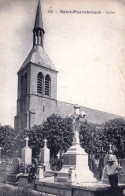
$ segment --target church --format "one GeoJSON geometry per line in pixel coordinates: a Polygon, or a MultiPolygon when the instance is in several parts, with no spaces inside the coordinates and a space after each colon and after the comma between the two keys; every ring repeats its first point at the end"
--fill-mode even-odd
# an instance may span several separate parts
{"type": "MultiPolygon", "coordinates": [[[[14,119],[14,128],[18,133],[22,130],[28,129],[36,125],[42,124],[43,120],[46,120],[47,117],[54,113],[64,117],[68,116],[70,114],[74,114],[74,104],[63,102],[57,100],[57,79],[58,71],[47,54],[44,49],[44,37],[45,31],[43,25],[42,15],[40,1],[39,2],[37,9],[35,22],[33,30],[33,46],[31,50],[18,72],[18,84],[17,107],[17,113],[14,119]]],[[[99,124],[103,123],[108,120],[113,119],[120,116],[112,114],[81,106],[80,105],[80,110],[86,112],[87,120],[90,122],[99,124]]]]}

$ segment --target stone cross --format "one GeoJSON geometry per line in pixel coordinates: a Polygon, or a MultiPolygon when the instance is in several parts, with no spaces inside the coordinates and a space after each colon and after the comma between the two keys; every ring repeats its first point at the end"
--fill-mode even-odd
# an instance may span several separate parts
{"type": "Polygon", "coordinates": [[[28,143],[29,139],[27,136],[25,139],[26,143],[26,147],[28,147],[28,143]]]}
{"type": "Polygon", "coordinates": [[[48,146],[45,144],[47,144],[47,140],[45,138],[44,143],[44,147],[48,146]]]}
{"type": "Polygon", "coordinates": [[[79,140],[79,120],[80,118],[84,119],[86,117],[86,113],[84,111],[80,113],[80,106],[76,104],[74,107],[75,111],[73,116],[74,120],[75,131],[74,129],[75,132],[73,140],[73,143],[75,143],[79,144],[80,143],[79,140]]]}

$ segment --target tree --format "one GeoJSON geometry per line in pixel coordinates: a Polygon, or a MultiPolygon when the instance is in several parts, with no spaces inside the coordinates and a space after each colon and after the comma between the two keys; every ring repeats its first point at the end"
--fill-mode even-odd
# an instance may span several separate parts
{"type": "Polygon", "coordinates": [[[116,155],[118,159],[123,158],[125,158],[125,119],[121,118],[115,118],[117,119],[110,120],[101,125],[100,126],[89,123],[87,121],[81,125],[80,130],[80,139],[81,145],[85,150],[88,153],[90,153],[91,149],[91,141],[92,139],[93,147],[93,151],[96,155],[98,149],[101,144],[106,152],[107,150],[108,152],[110,143],[113,147],[114,154],[116,155]],[[92,134],[93,131],[93,137],[91,136],[92,134]]]}
{"type": "Polygon", "coordinates": [[[98,151],[100,144],[101,146],[101,141],[100,139],[102,135],[102,130],[101,125],[97,125],[97,124],[90,123],[86,120],[85,122],[81,124],[79,132],[80,134],[80,143],[82,147],[83,149],[84,147],[85,152],[89,154],[91,153],[96,154],[97,150],[98,151]]]}
{"type": "Polygon", "coordinates": [[[41,147],[42,149],[44,145],[44,140],[46,137],[46,133],[44,132],[43,125],[41,125],[35,126],[37,125],[33,126],[28,132],[27,130],[27,135],[29,139],[29,147],[33,148],[32,149],[32,151],[33,157],[37,157],[39,155],[41,147]]]}
{"type": "Polygon", "coordinates": [[[112,144],[114,148],[114,153],[117,157],[118,159],[121,158],[125,158],[125,119],[119,118],[115,118],[117,119],[110,120],[103,125],[103,144],[108,151],[108,148],[106,148],[110,145],[108,144],[112,144]]]}
{"type": "Polygon", "coordinates": [[[46,137],[48,142],[47,141],[47,145],[50,150],[50,154],[55,156],[59,151],[59,150],[63,151],[62,150],[66,151],[72,144],[73,138],[73,133],[72,118],[70,117],[63,118],[60,116],[56,114],[52,114],[51,116],[47,118],[47,119],[43,124],[42,128],[43,128],[44,133],[46,133],[46,137]]]}
{"type": "Polygon", "coordinates": [[[14,139],[15,133],[14,129],[10,126],[9,125],[1,126],[0,124],[0,147],[2,147],[2,155],[4,155],[6,157],[12,157],[14,153],[14,139]]]}
{"type": "Polygon", "coordinates": [[[43,124],[36,126],[38,125],[33,126],[31,129],[22,131],[22,132],[16,135],[15,140],[15,148],[17,151],[19,156],[21,156],[21,151],[22,149],[25,145],[25,138],[28,137],[29,139],[29,147],[32,148],[33,158],[38,156],[40,152],[40,149],[43,148],[44,144],[44,140],[46,137],[47,141],[47,146],[50,150],[50,154],[54,154],[54,156],[58,153],[60,149],[65,151],[69,148],[72,143],[73,137],[72,123],[72,119],[70,117],[64,118],[63,118],[58,115],[54,114],[49,117],[48,117],[46,121],[43,122],[43,124]]]}
{"type": "Polygon", "coordinates": [[[44,141],[46,134],[45,135],[43,128],[42,130],[42,125],[38,125],[37,127],[36,125],[31,128],[32,129],[22,131],[22,132],[16,135],[15,140],[15,149],[16,149],[19,156],[21,156],[21,152],[23,147],[25,147],[25,138],[27,137],[29,138],[29,142],[28,144],[29,146],[32,150],[32,154],[33,158],[37,157],[38,156],[40,152],[40,148],[43,148],[44,144],[44,141]]]}

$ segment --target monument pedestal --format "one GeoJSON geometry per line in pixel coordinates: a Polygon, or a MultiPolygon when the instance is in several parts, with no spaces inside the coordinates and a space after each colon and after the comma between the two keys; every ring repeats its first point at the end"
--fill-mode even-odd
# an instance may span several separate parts
{"type": "Polygon", "coordinates": [[[64,153],[63,158],[64,159],[63,168],[59,171],[57,176],[55,180],[56,181],[64,181],[71,182],[96,182],[96,180],[93,176],[94,174],[89,170],[88,163],[88,154],[81,148],[80,144],[74,144],[74,145],[70,147],[66,153],[64,153]],[[72,169],[72,176],[70,173],[71,167],[72,169]]]}
{"type": "Polygon", "coordinates": [[[28,147],[24,147],[22,150],[22,162],[26,163],[24,164],[27,165],[31,165],[32,163],[32,149],[31,149],[28,147]]]}
{"type": "Polygon", "coordinates": [[[36,178],[36,181],[40,181],[44,179],[44,168],[42,166],[38,166],[36,178]]]}

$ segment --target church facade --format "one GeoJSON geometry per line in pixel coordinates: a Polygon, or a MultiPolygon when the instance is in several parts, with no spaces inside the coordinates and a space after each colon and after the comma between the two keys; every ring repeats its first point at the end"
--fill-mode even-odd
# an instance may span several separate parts
{"type": "MultiPolygon", "coordinates": [[[[67,103],[65,102],[57,101],[57,76],[58,72],[50,59],[46,53],[43,46],[44,34],[45,32],[43,26],[42,16],[40,2],[39,2],[37,10],[35,23],[33,31],[33,46],[29,54],[21,67],[18,72],[18,86],[17,109],[17,113],[14,120],[14,126],[15,130],[19,132],[23,130],[31,128],[34,125],[38,125],[43,123],[41,122],[49,116],[54,113],[61,115],[63,117],[74,113],[74,104],[67,103]]],[[[81,106],[80,110],[85,112],[87,116],[88,121],[95,123],[102,123],[106,121],[117,117],[116,115],[107,113],[92,109],[81,106]]]]}

